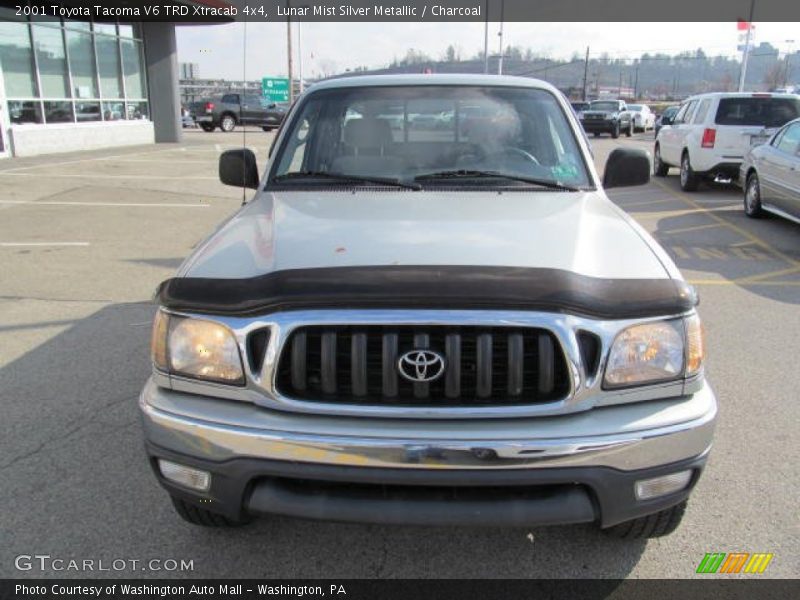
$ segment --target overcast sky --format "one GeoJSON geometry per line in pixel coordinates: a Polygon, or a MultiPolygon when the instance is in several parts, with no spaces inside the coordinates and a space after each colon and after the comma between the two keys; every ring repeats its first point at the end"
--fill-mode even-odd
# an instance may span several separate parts
{"type": "MultiPolygon", "coordinates": [[[[294,55],[297,62],[297,35],[300,30],[305,78],[338,72],[361,65],[373,68],[385,66],[395,58],[402,58],[410,47],[439,59],[450,44],[459,49],[462,57],[468,57],[483,49],[484,23],[293,23],[294,55]]],[[[645,52],[675,53],[700,47],[709,55],[735,55],[738,35],[736,23],[505,23],[503,45],[520,46],[554,58],[570,58],[575,52],[582,56],[588,44],[594,57],[606,52],[613,57],[636,57],[645,52]]],[[[238,79],[243,76],[244,22],[222,25],[177,27],[178,53],[180,62],[194,62],[200,65],[200,77],[238,79]]],[[[263,76],[286,76],[286,23],[252,23],[247,23],[247,79],[259,79],[263,76]]],[[[793,49],[800,50],[800,33],[797,23],[757,23],[755,42],[771,42],[783,52],[790,46],[786,41],[796,39],[793,49]]],[[[497,52],[499,23],[489,23],[490,52],[497,52]]]]}

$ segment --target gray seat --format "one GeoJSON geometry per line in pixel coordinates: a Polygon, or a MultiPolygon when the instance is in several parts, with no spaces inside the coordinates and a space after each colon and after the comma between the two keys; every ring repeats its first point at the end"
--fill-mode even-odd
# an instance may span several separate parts
{"type": "Polygon", "coordinates": [[[344,127],[343,136],[343,141],[348,150],[348,154],[355,156],[364,155],[384,155],[390,152],[393,141],[390,124],[386,120],[366,117],[358,119],[349,120],[344,127]]]}

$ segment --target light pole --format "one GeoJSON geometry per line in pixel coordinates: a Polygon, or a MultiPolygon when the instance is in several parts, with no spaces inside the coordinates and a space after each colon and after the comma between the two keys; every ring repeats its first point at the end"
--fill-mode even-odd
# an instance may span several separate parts
{"type": "Polygon", "coordinates": [[[298,21],[297,26],[297,34],[298,56],[298,67],[299,89],[299,94],[303,95],[302,94],[304,90],[303,71],[302,39],[301,36],[301,21],[298,21]]]}
{"type": "Polygon", "coordinates": [[[288,92],[289,105],[293,104],[293,99],[294,95],[293,90],[293,69],[292,52],[291,29],[291,21],[289,16],[289,0],[286,1],[287,10],[287,56],[288,92]]]}
{"type": "Polygon", "coordinates": [[[790,71],[790,59],[793,47],[793,44],[796,42],[793,40],[784,40],[787,45],[787,49],[785,59],[785,68],[783,82],[785,87],[787,87],[789,83],[790,71]]]}
{"type": "Polygon", "coordinates": [[[503,67],[503,56],[504,52],[503,47],[503,38],[504,16],[504,0],[501,0],[500,28],[499,33],[499,42],[500,48],[499,52],[498,69],[498,74],[501,76],[503,67]]]}
{"type": "Polygon", "coordinates": [[[740,78],[738,90],[740,93],[744,91],[747,67],[750,48],[754,14],[755,0],[751,0],[749,19],[747,23],[747,28],[746,41],[743,52],[742,65],[740,74],[740,78]]]}
{"type": "Polygon", "coordinates": [[[489,57],[488,50],[489,28],[488,0],[485,0],[485,10],[486,16],[484,32],[484,74],[489,74],[489,57]]]}

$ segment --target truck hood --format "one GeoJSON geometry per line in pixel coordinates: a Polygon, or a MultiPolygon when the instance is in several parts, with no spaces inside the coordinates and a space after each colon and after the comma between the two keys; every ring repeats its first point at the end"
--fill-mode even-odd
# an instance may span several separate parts
{"type": "Polygon", "coordinates": [[[328,191],[263,192],[198,247],[181,268],[177,276],[220,279],[249,278],[283,270],[337,267],[402,265],[500,266],[559,269],[592,277],[616,279],[669,279],[669,274],[652,249],[650,238],[600,192],[477,192],[398,191],[328,191]]]}

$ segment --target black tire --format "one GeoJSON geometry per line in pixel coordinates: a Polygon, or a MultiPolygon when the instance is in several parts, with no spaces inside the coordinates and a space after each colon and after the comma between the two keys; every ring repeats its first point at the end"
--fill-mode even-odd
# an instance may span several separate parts
{"type": "Polygon", "coordinates": [[[699,186],[700,180],[697,174],[692,169],[688,152],[684,152],[681,158],[680,173],[680,185],[682,190],[688,192],[692,192],[697,190],[699,186]]]}
{"type": "Polygon", "coordinates": [[[614,140],[615,139],[619,138],[620,132],[620,126],[619,122],[616,122],[611,132],[611,136],[614,140]]]}
{"type": "Polygon", "coordinates": [[[249,520],[236,521],[224,516],[205,509],[199,508],[191,503],[174,496],[170,496],[175,510],[183,520],[194,525],[209,527],[234,527],[247,524],[249,520]]]}
{"type": "Polygon", "coordinates": [[[757,174],[754,172],[747,177],[747,181],[744,190],[744,198],[743,202],[745,214],[751,218],[761,218],[764,214],[761,203],[760,188],[760,182],[757,174]]]}
{"type": "Polygon", "coordinates": [[[262,126],[262,130],[266,132],[274,131],[275,127],[269,126],[262,126]]]}
{"type": "Polygon", "coordinates": [[[215,127],[213,124],[203,123],[201,123],[200,126],[205,132],[209,132],[209,133],[214,131],[215,127]]]}
{"type": "Polygon", "coordinates": [[[627,521],[602,530],[605,534],[617,538],[627,540],[647,539],[665,536],[670,534],[680,525],[688,503],[684,501],[677,505],[654,514],[627,521]]]}
{"type": "Polygon", "coordinates": [[[634,125],[633,121],[630,121],[628,127],[626,131],[626,137],[631,137],[634,131],[634,125]]]}
{"type": "Polygon", "coordinates": [[[666,177],[668,174],[670,166],[662,161],[660,151],[660,146],[656,145],[654,151],[654,175],[658,177],[666,177]]]}
{"type": "Polygon", "coordinates": [[[593,136],[596,138],[600,136],[600,133],[599,132],[595,132],[594,131],[593,136]]]}
{"type": "Polygon", "coordinates": [[[235,116],[229,113],[226,113],[221,116],[220,121],[220,129],[224,132],[231,132],[236,128],[237,122],[235,116]]]}

